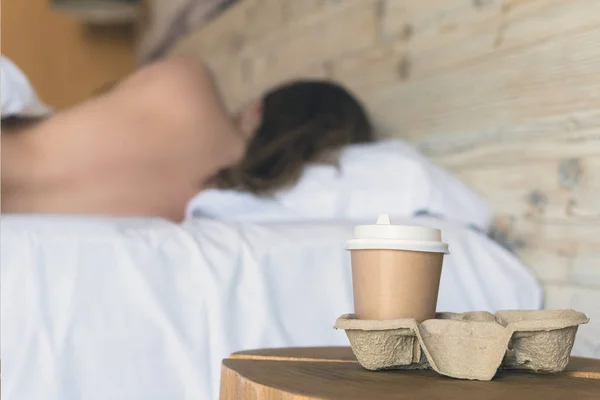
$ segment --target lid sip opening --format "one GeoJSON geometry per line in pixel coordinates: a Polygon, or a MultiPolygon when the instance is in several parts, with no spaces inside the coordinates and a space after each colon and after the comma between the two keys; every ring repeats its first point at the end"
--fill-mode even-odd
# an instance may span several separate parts
{"type": "Polygon", "coordinates": [[[377,220],[376,224],[379,225],[390,225],[391,223],[390,219],[389,214],[380,214],[377,220]]]}

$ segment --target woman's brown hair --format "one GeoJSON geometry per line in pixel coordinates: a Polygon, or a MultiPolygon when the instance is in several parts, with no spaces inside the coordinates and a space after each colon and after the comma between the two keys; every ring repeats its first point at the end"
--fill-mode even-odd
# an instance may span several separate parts
{"type": "Polygon", "coordinates": [[[219,172],[216,181],[217,187],[247,191],[260,195],[268,195],[280,189],[294,185],[300,178],[306,164],[313,162],[333,162],[331,155],[345,145],[370,142],[374,140],[373,130],[368,115],[358,100],[344,88],[337,84],[325,81],[296,81],[277,88],[267,93],[262,100],[262,122],[250,142],[243,160],[238,165],[219,172]]]}

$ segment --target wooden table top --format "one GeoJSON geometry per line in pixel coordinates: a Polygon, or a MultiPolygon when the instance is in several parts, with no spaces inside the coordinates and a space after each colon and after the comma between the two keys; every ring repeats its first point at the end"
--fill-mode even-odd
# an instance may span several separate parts
{"type": "Polygon", "coordinates": [[[374,372],[361,368],[349,347],[323,347],[319,348],[290,348],[247,351],[233,354],[223,361],[221,381],[221,400],[282,399],[412,399],[496,399],[500,400],[535,399],[551,400],[555,399],[600,400],[600,360],[572,357],[569,365],[564,372],[553,374],[542,374],[512,371],[499,371],[493,380],[488,382],[461,380],[441,376],[430,370],[412,371],[402,370],[374,372]]]}

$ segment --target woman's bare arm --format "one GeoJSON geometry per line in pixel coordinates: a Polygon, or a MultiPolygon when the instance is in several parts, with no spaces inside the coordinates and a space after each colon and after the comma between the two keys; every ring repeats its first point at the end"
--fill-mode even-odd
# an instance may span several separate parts
{"type": "Polygon", "coordinates": [[[203,183],[219,169],[237,162],[245,152],[245,140],[228,115],[208,71],[198,61],[174,59],[160,62],[140,70],[111,90],[80,105],[65,111],[20,132],[13,132],[10,144],[1,151],[8,166],[7,183],[3,180],[4,212],[77,213],[112,215],[155,216],[181,220],[187,202],[195,193],[203,188],[203,183]],[[36,171],[27,179],[21,177],[19,171],[36,171]]]}

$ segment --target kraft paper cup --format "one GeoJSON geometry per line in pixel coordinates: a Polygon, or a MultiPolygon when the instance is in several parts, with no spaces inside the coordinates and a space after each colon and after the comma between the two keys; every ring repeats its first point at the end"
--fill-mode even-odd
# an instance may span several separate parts
{"type": "Polygon", "coordinates": [[[376,225],[366,225],[354,227],[354,236],[346,245],[351,252],[355,318],[369,320],[385,320],[407,318],[413,318],[419,321],[435,318],[435,313],[444,254],[448,254],[448,244],[441,242],[441,233],[438,229],[414,226],[390,225],[389,216],[384,214],[379,217],[376,225]]]}

